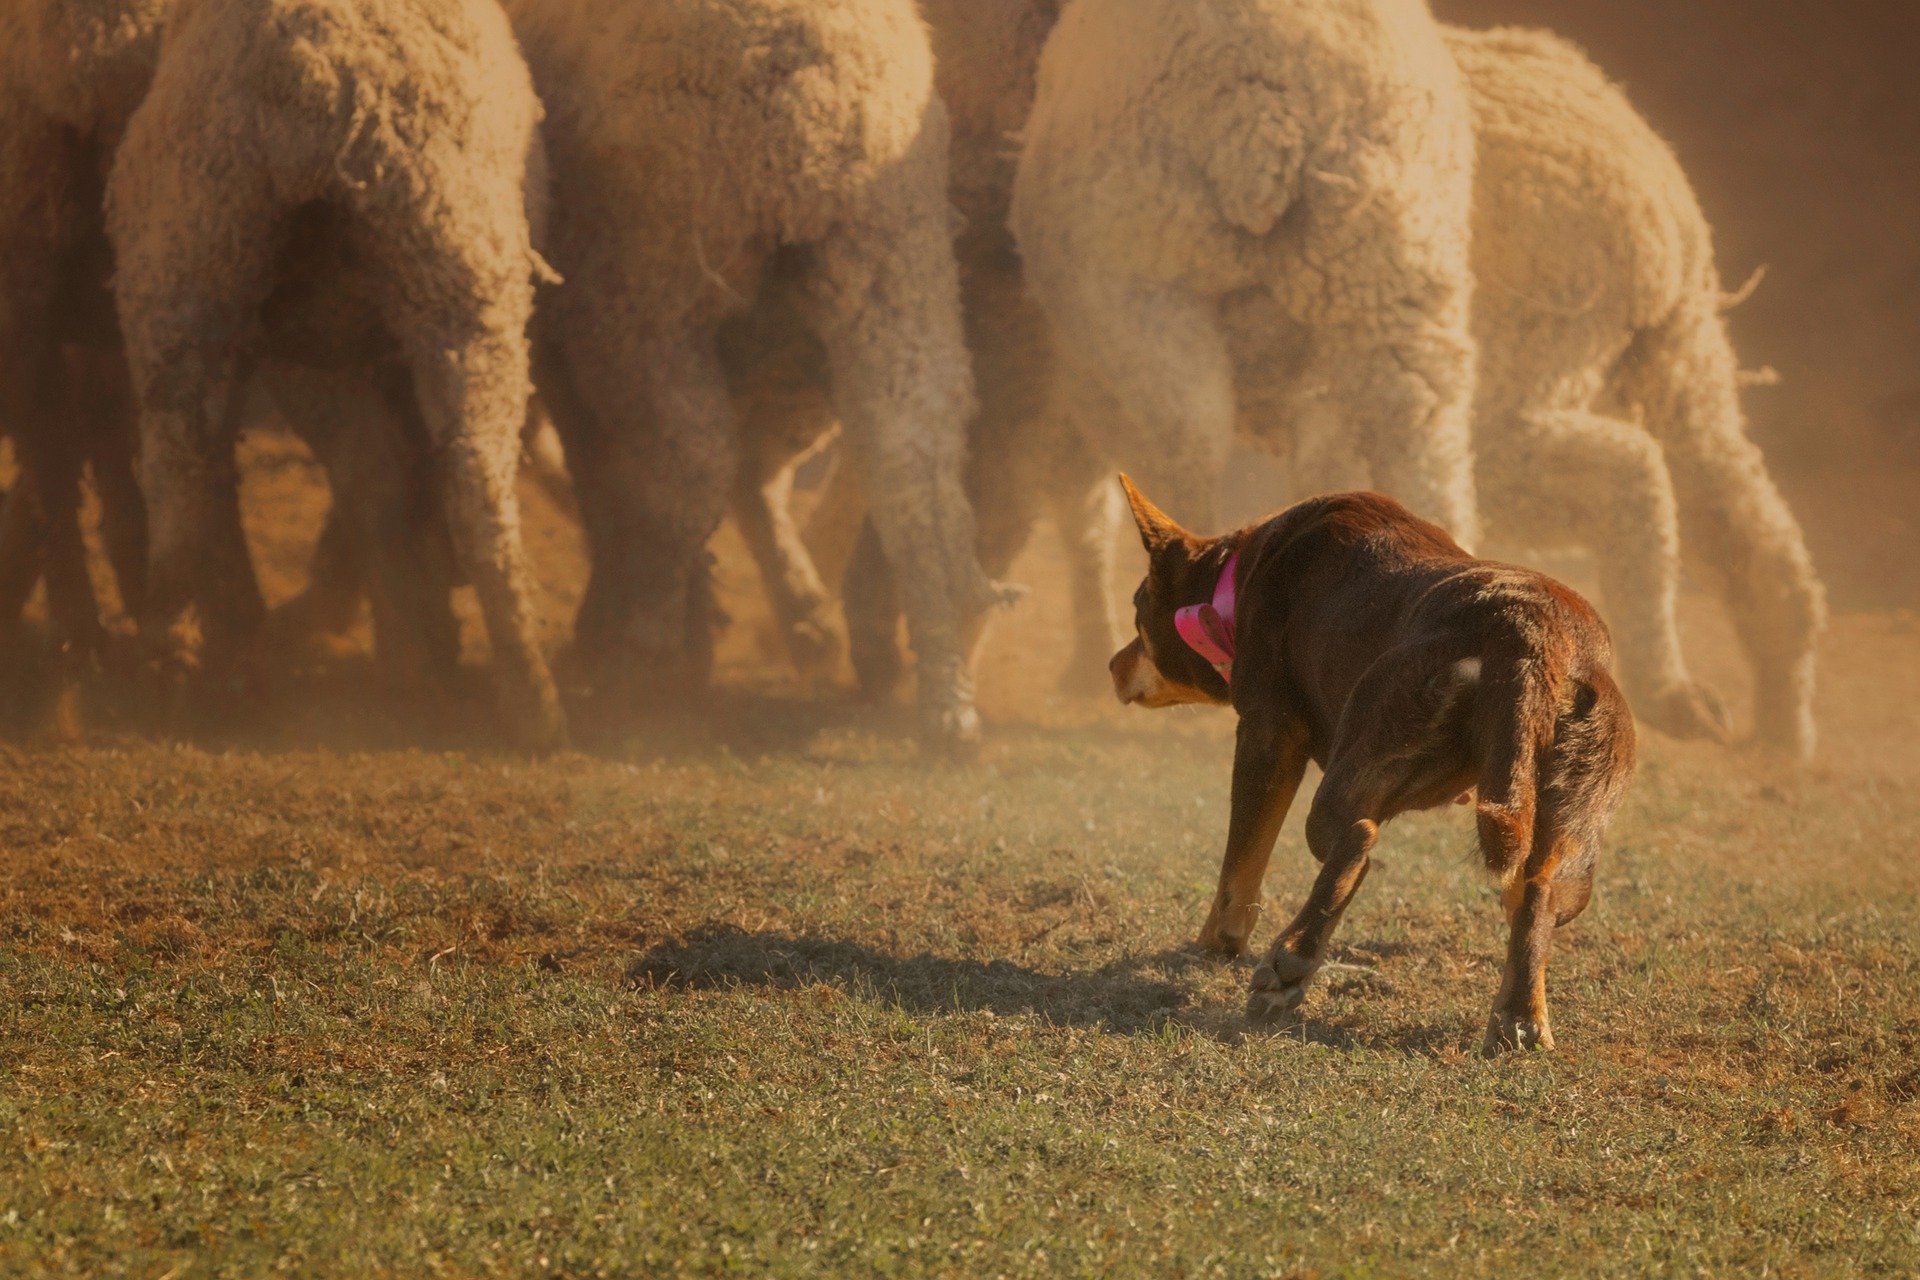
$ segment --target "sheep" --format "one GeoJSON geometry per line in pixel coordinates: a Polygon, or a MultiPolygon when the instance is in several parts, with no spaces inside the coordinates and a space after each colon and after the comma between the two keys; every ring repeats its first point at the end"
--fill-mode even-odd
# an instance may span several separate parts
{"type": "MultiPolygon", "coordinates": [[[[1724,600],[1756,670],[1756,737],[1797,760],[1811,755],[1816,735],[1810,707],[1825,599],[1800,530],[1747,435],[1739,403],[1740,374],[1721,313],[1726,304],[1706,220],[1673,152],[1579,48],[1545,31],[1446,29],[1445,38],[1468,84],[1477,144],[1472,261],[1477,284],[1473,328],[1482,355],[1474,411],[1476,473],[1490,540],[1514,549],[1580,548],[1593,554],[1626,685],[1641,719],[1677,737],[1727,738],[1729,726],[1718,696],[1688,673],[1678,636],[1676,610],[1682,559],[1724,600]]],[[[1294,487],[1313,492],[1368,483],[1367,468],[1332,431],[1299,441],[1294,487]]]]}
{"type": "Polygon", "coordinates": [[[979,733],[960,636],[996,593],[975,559],[973,520],[963,488],[965,424],[973,408],[972,376],[961,331],[946,192],[948,121],[934,89],[926,36],[908,0],[742,0],[722,6],[693,0],[511,0],[511,12],[548,108],[554,195],[551,260],[568,283],[552,292],[539,326],[538,380],[566,447],[593,561],[588,590],[576,621],[576,650],[603,686],[698,687],[709,663],[699,638],[704,550],[740,478],[739,409],[718,350],[721,327],[784,281],[819,347],[846,444],[864,476],[881,542],[905,580],[905,610],[919,658],[922,720],[935,740],[964,746],[979,733]]]}
{"type": "Polygon", "coordinates": [[[101,497],[107,545],[123,600],[137,607],[145,574],[144,509],[133,476],[133,415],[106,283],[111,268],[99,206],[105,166],[134,105],[143,96],[171,0],[12,0],[0,8],[0,428],[12,433],[21,466],[22,480],[9,496],[0,546],[0,622],[15,624],[36,579],[45,573],[50,618],[57,640],[77,661],[97,657],[106,638],[89,576],[79,517],[81,473],[90,464],[101,497]]]}
{"type": "Polygon", "coordinates": [[[536,275],[549,274],[531,246],[545,181],[537,134],[540,108],[505,15],[492,0],[177,0],[148,92],[130,118],[107,184],[107,227],[117,258],[117,304],[141,412],[142,478],[150,510],[149,577],[141,632],[161,645],[189,601],[199,608],[209,664],[229,668],[252,649],[262,621],[248,553],[238,531],[232,440],[239,387],[258,361],[356,371],[401,392],[388,395],[400,417],[413,415],[438,472],[452,540],[482,606],[506,722],[528,747],[557,746],[566,732],[558,697],[538,644],[513,480],[529,389],[528,335],[536,275]]]}
{"type": "MultiPolygon", "coordinates": [[[[1098,484],[1107,457],[1116,454],[1209,523],[1217,477],[1237,427],[1282,448],[1284,423],[1315,415],[1352,424],[1392,489],[1469,542],[1477,532],[1467,414],[1473,379],[1467,234],[1472,149],[1464,95],[1430,17],[1419,3],[1193,3],[1081,0],[1047,37],[1058,6],[1046,0],[929,3],[943,89],[960,108],[954,193],[969,221],[961,249],[970,335],[988,410],[974,424],[971,478],[987,571],[1003,573],[1044,509],[1065,532],[1077,602],[1070,672],[1096,685],[1112,640],[1105,592],[1111,543],[1090,520],[1113,506],[1098,484]],[[1009,138],[1026,122],[1016,173],[1009,138]],[[1287,98],[1268,84],[1304,86],[1287,98]]],[[[848,627],[862,684],[884,684],[892,675],[890,585],[869,540],[846,576],[848,627]]]]}
{"type": "MultiPolygon", "coordinates": [[[[1042,510],[1051,507],[1061,526],[1085,527],[1077,508],[1103,476],[1103,463],[1072,434],[1039,429],[1052,364],[1047,324],[1026,288],[1007,219],[1020,131],[1031,100],[1040,50],[1057,16],[1060,0],[921,0],[932,38],[936,89],[951,118],[949,197],[961,223],[955,246],[965,333],[980,401],[969,429],[967,491],[977,513],[979,562],[991,578],[1005,576],[1042,510]]],[[[875,696],[892,688],[903,669],[894,645],[897,609],[895,581],[878,537],[861,523],[864,501],[856,468],[835,467],[831,488],[802,538],[789,509],[795,468],[833,439],[838,423],[815,391],[811,367],[818,363],[789,307],[761,305],[749,327],[729,333],[722,356],[742,407],[742,455],[731,512],[756,560],[790,653],[805,676],[831,674],[839,657],[827,580],[845,582],[852,657],[863,688],[875,696]]],[[[1103,584],[1075,612],[1074,660],[1066,669],[1099,680],[1111,642],[1103,584]]],[[[1092,536],[1072,542],[1075,591],[1109,577],[1111,541],[1092,536]]]]}
{"type": "MultiPolygon", "coordinates": [[[[1471,324],[1481,362],[1474,407],[1476,475],[1490,537],[1511,546],[1583,545],[1595,554],[1628,685],[1641,718],[1676,736],[1724,736],[1726,721],[1715,696],[1687,673],[1674,622],[1680,552],[1726,599],[1757,670],[1757,728],[1760,739],[1803,759],[1814,744],[1811,704],[1816,640],[1824,618],[1823,595],[1800,532],[1745,433],[1737,402],[1738,374],[1719,314],[1722,300],[1705,219],[1672,153],[1578,49],[1546,33],[1442,31],[1464,75],[1474,122],[1477,155],[1471,261],[1478,283],[1471,324]]],[[[1304,417],[1291,459],[1300,493],[1349,487],[1372,480],[1337,416],[1304,417]]],[[[1118,514],[1095,508],[1075,522],[1083,479],[1069,470],[1039,469],[1069,546],[1107,545],[1118,514]]],[[[1098,638],[1109,623],[1105,573],[1082,568],[1074,573],[1076,635],[1098,638]]],[[[973,494],[983,528],[1009,507],[1032,509],[1036,497],[985,488],[973,494]]],[[[1033,451],[1066,432],[1045,419],[1029,423],[1015,445],[1033,451]]],[[[849,582],[849,608],[873,595],[849,582]]],[[[1073,662],[1099,672],[1080,652],[1093,642],[1081,639],[1073,662]]],[[[882,622],[848,621],[855,632],[880,628],[882,622]]]]}
{"type": "Polygon", "coordinates": [[[1478,286],[1474,328],[1483,356],[1475,412],[1477,473],[1491,536],[1508,546],[1572,544],[1592,551],[1628,688],[1638,714],[1665,731],[1692,736],[1724,734],[1718,701],[1687,673],[1674,621],[1681,560],[1724,601],[1755,670],[1757,737],[1773,748],[1804,760],[1816,744],[1811,702],[1825,599],[1801,531],[1748,436],[1740,403],[1740,370],[1721,315],[1725,301],[1708,224],[1673,152],[1580,49],[1546,32],[1453,30],[1446,37],[1469,87],[1479,151],[1473,263],[1478,286]]]}
{"type": "Polygon", "coordinates": [[[1212,525],[1217,483],[1238,428],[1274,448],[1323,417],[1351,439],[1382,487],[1471,546],[1478,536],[1469,429],[1476,352],[1468,328],[1471,287],[1468,233],[1472,172],[1471,122],[1458,72],[1422,0],[1079,0],[1064,11],[1044,49],[1009,213],[1029,283],[1049,319],[1058,368],[1049,413],[1170,495],[1204,527],[1212,525]]]}

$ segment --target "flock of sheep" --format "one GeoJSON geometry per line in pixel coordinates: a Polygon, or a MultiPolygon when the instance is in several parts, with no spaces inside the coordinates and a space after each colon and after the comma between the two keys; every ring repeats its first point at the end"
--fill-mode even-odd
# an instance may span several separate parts
{"type": "Polygon", "coordinates": [[[1799,531],[1747,437],[1709,229],[1671,152],[1581,52],[1545,33],[1447,29],[1417,0],[741,0],[10,0],[0,7],[0,418],[22,468],[0,521],[0,612],[15,618],[42,576],[55,635],[82,657],[105,642],[80,532],[80,476],[91,468],[116,579],[156,657],[182,656],[199,621],[198,662],[217,674],[256,662],[266,615],[241,529],[234,441],[249,391],[265,392],[325,465],[335,501],[316,559],[313,590],[372,603],[382,660],[425,675],[456,661],[451,587],[476,588],[507,727],[533,747],[560,742],[565,718],[537,638],[513,484],[526,424],[548,417],[561,437],[593,563],[574,646],[596,688],[619,700],[703,683],[712,648],[705,545],[730,509],[754,551],[797,663],[838,661],[829,593],[789,510],[796,465],[835,437],[846,458],[823,515],[850,530],[843,605],[855,669],[876,689],[898,677],[897,614],[906,615],[927,729],[950,744],[976,736],[969,657],[1005,573],[1042,513],[1062,527],[1075,583],[1074,671],[1098,675],[1110,649],[1111,473],[1123,466],[1193,528],[1214,527],[1214,493],[1237,441],[1279,453],[1298,492],[1372,485],[1479,546],[1592,551],[1626,686],[1641,717],[1680,735],[1724,735],[1726,713],[1685,666],[1674,619],[1682,562],[1724,600],[1755,669],[1758,736],[1804,756],[1823,597],[1799,531]]]}

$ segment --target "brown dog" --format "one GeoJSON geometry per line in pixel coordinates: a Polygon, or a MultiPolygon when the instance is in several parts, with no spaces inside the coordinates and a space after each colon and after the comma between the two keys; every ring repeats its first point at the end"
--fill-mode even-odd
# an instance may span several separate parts
{"type": "Polygon", "coordinates": [[[1199,941],[1208,950],[1238,955],[1253,929],[1268,858],[1310,758],[1325,770],[1305,827],[1310,850],[1322,867],[1307,902],[1254,973],[1247,1014],[1262,1021],[1298,1005],[1367,869],[1380,824],[1405,811],[1436,807],[1478,788],[1478,836],[1489,869],[1502,879],[1511,932],[1503,980],[1483,1048],[1552,1048],[1543,972],[1551,932],[1586,907],[1600,840],[1632,772],[1635,740],[1630,711],[1608,670],[1612,647],[1604,624],[1580,596],[1544,574],[1470,557],[1443,531],[1378,493],[1352,493],[1311,498],[1247,529],[1212,540],[1188,534],[1121,477],[1151,561],[1135,598],[1136,637],[1109,664],[1121,701],[1155,708],[1193,702],[1231,705],[1239,715],[1229,830],[1219,889],[1199,941]]]}

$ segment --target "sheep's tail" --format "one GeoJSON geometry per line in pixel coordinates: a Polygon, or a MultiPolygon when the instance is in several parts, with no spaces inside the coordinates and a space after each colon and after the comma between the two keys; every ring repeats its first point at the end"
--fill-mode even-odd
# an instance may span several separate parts
{"type": "Polygon", "coordinates": [[[1826,618],[1824,594],[1800,527],[1770,475],[1760,451],[1749,437],[1740,399],[1741,373],[1721,315],[1718,282],[1711,282],[1663,322],[1639,332],[1620,368],[1616,390],[1662,447],[1676,493],[1683,543],[1691,567],[1719,588],[1756,670],[1760,735],[1801,755],[1812,749],[1813,652],[1826,618]]]}
{"type": "MultiPolygon", "coordinates": [[[[1271,90],[1250,82],[1237,88],[1210,118],[1212,128],[1198,138],[1194,158],[1210,186],[1218,209],[1231,224],[1255,237],[1269,234],[1303,192],[1309,146],[1298,126],[1276,126],[1271,90]]],[[[1342,181],[1338,174],[1315,175],[1329,182],[1342,181]]]]}

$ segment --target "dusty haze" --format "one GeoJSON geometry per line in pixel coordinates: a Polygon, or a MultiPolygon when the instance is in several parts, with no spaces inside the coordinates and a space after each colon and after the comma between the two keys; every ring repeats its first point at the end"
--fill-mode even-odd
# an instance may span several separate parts
{"type": "Polygon", "coordinates": [[[1900,0],[1694,0],[1680,5],[1648,0],[1435,0],[1441,18],[1476,26],[1509,23],[1550,26],[1586,47],[1676,149],[1715,228],[1720,261],[1731,290],[1764,264],[1769,275],[1730,322],[1745,364],[1776,369],[1783,381],[1746,397],[1753,430],[1805,527],[1837,607],[1920,604],[1920,269],[1920,78],[1920,8],[1900,0]]]}

